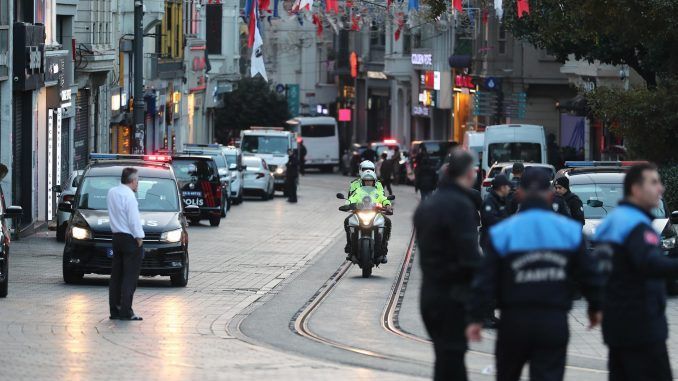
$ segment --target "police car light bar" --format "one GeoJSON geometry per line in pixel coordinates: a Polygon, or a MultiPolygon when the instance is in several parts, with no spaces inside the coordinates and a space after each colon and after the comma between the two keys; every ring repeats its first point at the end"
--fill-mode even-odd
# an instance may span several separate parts
{"type": "Polygon", "coordinates": [[[383,142],[385,144],[396,144],[398,143],[396,139],[384,139],[383,142]]]}
{"type": "Polygon", "coordinates": [[[150,155],[143,155],[121,154],[95,153],[90,153],[89,157],[91,161],[92,160],[122,160],[126,159],[141,160],[149,161],[166,162],[171,162],[171,156],[167,155],[156,155],[158,154],[150,155]]]}
{"type": "Polygon", "coordinates": [[[597,167],[629,167],[638,164],[648,163],[645,161],[565,161],[565,167],[572,168],[597,167]]]}
{"type": "Polygon", "coordinates": [[[149,161],[166,162],[170,162],[171,160],[171,156],[165,155],[145,155],[143,158],[144,160],[149,161]]]}
{"type": "Polygon", "coordinates": [[[186,143],[188,144],[184,144],[184,148],[194,148],[192,147],[199,148],[221,148],[221,145],[219,144],[214,143],[208,144],[186,143]]]}

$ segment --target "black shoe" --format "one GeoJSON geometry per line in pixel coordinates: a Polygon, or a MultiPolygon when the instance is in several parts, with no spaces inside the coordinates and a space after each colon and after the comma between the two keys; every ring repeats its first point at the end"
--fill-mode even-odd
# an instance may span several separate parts
{"type": "Polygon", "coordinates": [[[381,263],[384,264],[388,263],[387,257],[385,254],[381,259],[381,263]]]}
{"type": "Polygon", "coordinates": [[[120,316],[118,315],[110,315],[109,318],[109,320],[119,320],[120,318],[120,316]]]}
{"type": "Polygon", "coordinates": [[[129,317],[120,317],[120,320],[133,321],[142,321],[143,319],[143,318],[137,315],[133,315],[129,317]]]}
{"type": "Polygon", "coordinates": [[[350,254],[351,248],[350,244],[348,242],[345,246],[344,251],[345,253],[350,254]]]}

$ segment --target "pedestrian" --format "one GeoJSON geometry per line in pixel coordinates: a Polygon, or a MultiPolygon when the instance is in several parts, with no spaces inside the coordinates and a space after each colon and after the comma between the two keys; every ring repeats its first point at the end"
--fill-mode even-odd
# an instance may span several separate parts
{"type": "Polygon", "coordinates": [[[506,206],[506,198],[511,190],[511,183],[505,175],[499,174],[492,181],[492,187],[490,191],[486,196],[480,209],[481,220],[480,239],[481,246],[486,252],[489,239],[489,229],[505,219],[509,216],[506,206]]]}
{"type": "Polygon", "coordinates": [[[506,201],[509,215],[513,215],[517,212],[519,205],[519,200],[517,200],[517,192],[519,188],[520,180],[524,172],[525,168],[522,163],[514,163],[511,169],[511,175],[510,179],[511,183],[511,190],[508,196],[506,201]]]}
{"type": "Polygon", "coordinates": [[[564,201],[567,205],[572,218],[577,221],[583,226],[585,223],[584,209],[583,204],[580,198],[570,190],[570,186],[569,179],[564,176],[554,179],[554,187],[555,193],[562,197],[564,201]]]}
{"type": "Polygon", "coordinates": [[[350,152],[347,148],[342,155],[341,166],[341,171],[343,176],[347,176],[350,174],[351,168],[351,156],[350,152]]]}
{"type": "Polygon", "coordinates": [[[598,261],[588,253],[581,225],[574,221],[554,213],[550,206],[552,195],[549,176],[541,170],[527,170],[521,179],[521,188],[525,196],[518,214],[492,227],[483,264],[473,282],[473,290],[469,308],[470,321],[466,334],[469,341],[481,341],[482,322],[486,316],[488,306],[495,300],[501,313],[496,342],[496,369],[498,381],[516,381],[520,379],[524,364],[529,363],[531,380],[563,380],[569,336],[568,317],[572,305],[573,291],[572,284],[576,282],[581,285],[582,291],[588,302],[588,315],[590,327],[596,326],[601,321],[600,306],[604,279],[598,268],[598,261]]]}
{"type": "Polygon", "coordinates": [[[285,193],[288,198],[288,202],[293,203],[297,203],[297,189],[299,174],[299,161],[296,150],[290,149],[288,152],[289,158],[286,167],[285,189],[285,193]]]}
{"type": "Polygon", "coordinates": [[[363,152],[361,156],[362,161],[368,160],[366,161],[376,162],[377,156],[377,154],[375,150],[370,147],[372,146],[368,146],[363,152]]]}
{"type": "Polygon", "coordinates": [[[414,223],[423,277],[420,302],[422,317],[429,335],[433,341],[435,356],[434,381],[466,381],[467,377],[464,357],[467,349],[467,343],[464,333],[466,323],[465,312],[469,298],[471,281],[481,262],[481,256],[478,243],[476,206],[469,191],[475,179],[472,156],[463,151],[453,153],[444,178],[440,183],[438,191],[421,202],[414,215],[414,223]]]}
{"type": "Polygon", "coordinates": [[[392,187],[391,185],[394,173],[394,159],[388,159],[386,153],[382,153],[382,160],[380,170],[380,176],[381,182],[384,188],[389,191],[389,195],[393,195],[392,187]]]}
{"type": "Polygon", "coordinates": [[[645,163],[631,167],[624,178],[624,200],[599,224],[594,237],[595,253],[611,258],[611,272],[605,289],[602,330],[604,342],[609,346],[608,367],[611,381],[644,380],[660,381],[673,379],[666,343],[668,336],[668,329],[665,311],[666,303],[666,280],[678,276],[678,260],[664,255],[661,249],[661,239],[652,226],[652,210],[660,205],[664,189],[655,164],[645,163]]]}
{"type": "Polygon", "coordinates": [[[417,165],[415,169],[415,189],[419,191],[422,201],[428,197],[436,189],[438,181],[438,174],[432,162],[426,154],[425,156],[420,156],[417,161],[417,165]]]}
{"type": "Polygon", "coordinates": [[[393,147],[393,154],[389,157],[392,161],[393,165],[393,181],[396,185],[400,184],[401,178],[400,179],[401,169],[400,162],[402,159],[402,155],[398,146],[393,147]]]}
{"type": "Polygon", "coordinates": [[[302,139],[300,139],[298,144],[299,160],[299,170],[301,174],[301,175],[305,175],[305,165],[307,153],[307,149],[304,144],[302,139]]]}
{"type": "Polygon", "coordinates": [[[134,313],[132,306],[134,293],[136,288],[143,258],[143,240],[145,236],[142,226],[136,194],[139,182],[138,171],[134,168],[128,167],[123,169],[121,177],[121,184],[110,189],[107,194],[107,206],[111,230],[113,234],[112,238],[113,254],[111,274],[109,285],[109,297],[110,319],[132,320],[136,321],[144,319],[134,313]]]}

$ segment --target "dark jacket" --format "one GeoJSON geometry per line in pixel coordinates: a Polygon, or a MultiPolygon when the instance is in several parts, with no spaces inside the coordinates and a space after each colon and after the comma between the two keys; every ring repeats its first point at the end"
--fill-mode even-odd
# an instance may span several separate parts
{"type": "Polygon", "coordinates": [[[489,238],[488,233],[490,228],[503,220],[509,216],[506,206],[506,202],[505,198],[501,197],[492,189],[486,196],[480,209],[481,222],[480,237],[481,246],[485,248],[489,238]]]}
{"type": "Polygon", "coordinates": [[[292,179],[296,179],[299,175],[299,161],[295,152],[293,154],[289,156],[289,159],[286,165],[286,177],[291,180],[292,179]]]}
{"type": "Polygon", "coordinates": [[[306,156],[307,154],[307,150],[304,144],[303,143],[299,143],[298,147],[299,149],[299,159],[300,157],[301,161],[305,161],[306,156]]]}
{"type": "MultiPolygon", "coordinates": [[[[509,215],[513,215],[517,213],[521,208],[521,204],[523,195],[520,189],[516,191],[512,191],[507,198],[506,204],[509,215]]],[[[554,193],[552,204],[551,202],[551,209],[558,214],[562,215],[566,217],[571,217],[570,209],[567,204],[564,198],[554,193]]]]}
{"type": "Polygon", "coordinates": [[[604,277],[598,269],[598,263],[593,256],[588,254],[581,226],[576,222],[552,212],[548,203],[538,200],[525,202],[520,212],[515,216],[496,225],[490,229],[490,240],[483,264],[473,283],[473,293],[469,310],[472,321],[481,322],[486,316],[491,302],[495,300],[499,309],[518,310],[522,309],[556,311],[561,311],[564,315],[571,309],[575,282],[581,285],[583,293],[589,303],[589,308],[594,311],[599,311],[604,277]]]}
{"type": "Polygon", "coordinates": [[[598,227],[594,238],[595,252],[598,256],[611,258],[611,270],[605,291],[602,330],[605,343],[615,347],[665,342],[668,336],[667,320],[665,314],[666,300],[665,279],[678,276],[678,260],[667,257],[662,253],[660,246],[660,237],[651,226],[653,217],[648,213],[629,203],[623,202],[610,213],[598,227]]]}
{"type": "Polygon", "coordinates": [[[434,194],[421,202],[414,215],[414,223],[419,250],[418,254],[423,273],[422,294],[422,308],[436,308],[447,301],[466,302],[469,296],[470,286],[474,274],[481,262],[476,223],[477,211],[471,196],[466,190],[455,184],[448,182],[443,182],[434,194]]]}
{"type": "Polygon", "coordinates": [[[569,191],[562,196],[567,205],[571,216],[573,219],[579,222],[583,225],[585,224],[585,220],[583,208],[583,204],[580,198],[575,194],[569,191]]]}
{"type": "Polygon", "coordinates": [[[383,182],[385,179],[387,183],[388,182],[392,179],[394,172],[394,160],[392,159],[386,159],[382,162],[380,170],[380,176],[383,182]]]}
{"type": "Polygon", "coordinates": [[[361,159],[364,160],[368,160],[374,162],[376,162],[377,155],[376,151],[369,147],[362,152],[361,159]]]}
{"type": "Polygon", "coordinates": [[[428,157],[424,158],[420,158],[417,162],[417,165],[415,169],[415,185],[418,190],[421,190],[426,192],[435,190],[438,182],[438,175],[433,163],[428,157]]]}

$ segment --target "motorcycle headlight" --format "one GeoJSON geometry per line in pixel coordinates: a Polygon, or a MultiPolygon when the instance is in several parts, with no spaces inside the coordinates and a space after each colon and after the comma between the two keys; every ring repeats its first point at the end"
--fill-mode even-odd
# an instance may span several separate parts
{"type": "Polygon", "coordinates": [[[161,235],[160,240],[164,242],[174,243],[180,241],[182,236],[182,230],[181,228],[173,230],[161,233],[161,235]]]}
{"type": "Polygon", "coordinates": [[[80,240],[86,240],[91,239],[91,233],[89,229],[75,226],[71,228],[71,235],[73,239],[80,240]]]}
{"type": "Polygon", "coordinates": [[[662,249],[667,250],[676,248],[675,247],[676,242],[676,238],[675,236],[673,237],[665,238],[661,240],[661,245],[662,249]]]}
{"type": "Polygon", "coordinates": [[[277,169],[276,167],[275,173],[279,175],[280,175],[284,174],[285,170],[283,167],[278,167],[277,169]]]}
{"type": "Polygon", "coordinates": [[[372,222],[376,215],[376,212],[372,211],[367,211],[363,212],[358,212],[357,214],[361,224],[364,225],[368,225],[372,222]]]}

